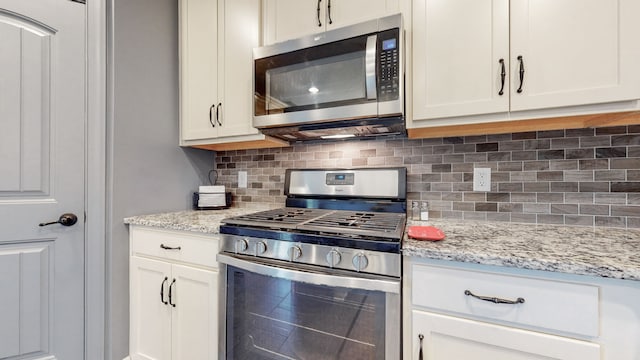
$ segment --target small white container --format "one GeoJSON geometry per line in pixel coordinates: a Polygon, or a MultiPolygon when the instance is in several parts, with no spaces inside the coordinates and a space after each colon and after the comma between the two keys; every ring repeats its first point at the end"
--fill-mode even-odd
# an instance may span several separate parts
{"type": "Polygon", "coordinates": [[[428,203],[423,201],[420,210],[420,220],[425,221],[429,220],[429,216],[428,203]]]}

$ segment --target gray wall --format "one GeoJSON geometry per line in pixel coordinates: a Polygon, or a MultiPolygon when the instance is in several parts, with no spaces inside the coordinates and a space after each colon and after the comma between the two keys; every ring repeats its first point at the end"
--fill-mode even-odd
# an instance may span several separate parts
{"type": "Polygon", "coordinates": [[[110,55],[109,73],[112,110],[108,116],[107,163],[108,203],[107,216],[107,304],[106,359],[121,360],[128,355],[129,300],[128,281],[128,230],[122,219],[134,215],[190,209],[191,192],[205,182],[207,172],[214,166],[214,153],[209,151],[179,148],[178,143],[178,5],[177,0],[111,0],[109,10],[111,15],[110,44],[113,50],[110,55]]]}

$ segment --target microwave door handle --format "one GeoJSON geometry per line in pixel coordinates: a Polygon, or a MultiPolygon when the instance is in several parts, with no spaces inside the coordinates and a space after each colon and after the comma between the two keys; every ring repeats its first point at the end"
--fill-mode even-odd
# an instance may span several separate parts
{"type": "Polygon", "coordinates": [[[365,75],[366,93],[367,99],[373,100],[377,99],[376,69],[377,51],[377,35],[372,35],[367,37],[365,56],[365,75]]]}

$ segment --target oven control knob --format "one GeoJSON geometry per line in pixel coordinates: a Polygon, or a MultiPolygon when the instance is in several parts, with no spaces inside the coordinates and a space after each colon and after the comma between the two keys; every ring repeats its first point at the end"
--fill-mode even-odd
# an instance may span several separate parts
{"type": "Polygon", "coordinates": [[[299,246],[293,245],[295,246],[291,246],[288,250],[288,254],[289,260],[291,262],[301,257],[302,255],[302,250],[299,246]]]}
{"type": "Polygon", "coordinates": [[[340,252],[336,249],[332,249],[332,250],[328,252],[326,256],[326,260],[330,267],[332,268],[338,264],[339,264],[341,260],[341,256],[340,252]]]}
{"type": "Polygon", "coordinates": [[[248,248],[248,243],[246,239],[240,239],[236,240],[234,245],[235,247],[235,253],[243,252],[247,250],[248,248]]]}
{"type": "Polygon", "coordinates": [[[267,251],[267,244],[263,241],[258,241],[255,245],[255,256],[257,256],[263,254],[267,251]]]}
{"type": "Polygon", "coordinates": [[[368,265],[368,260],[364,253],[358,253],[353,257],[352,261],[353,265],[358,272],[359,272],[365,269],[368,265]]]}

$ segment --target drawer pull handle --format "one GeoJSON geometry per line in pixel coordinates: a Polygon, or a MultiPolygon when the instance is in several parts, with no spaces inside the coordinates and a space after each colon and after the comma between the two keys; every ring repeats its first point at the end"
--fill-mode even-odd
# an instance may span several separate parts
{"type": "Polygon", "coordinates": [[[525,299],[521,297],[519,297],[515,300],[510,300],[493,297],[482,296],[473,294],[471,291],[465,289],[464,294],[468,296],[471,296],[478,299],[491,302],[498,304],[515,304],[524,303],[525,299]]]}
{"type": "Polygon", "coordinates": [[[160,247],[165,250],[181,250],[181,247],[180,246],[176,247],[173,247],[167,246],[163,244],[161,244],[160,247]]]}
{"type": "Polygon", "coordinates": [[[423,342],[424,336],[423,334],[419,334],[418,336],[420,344],[419,350],[419,354],[418,358],[419,360],[423,360],[423,342]]]}

